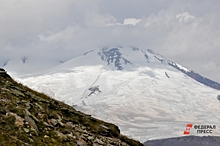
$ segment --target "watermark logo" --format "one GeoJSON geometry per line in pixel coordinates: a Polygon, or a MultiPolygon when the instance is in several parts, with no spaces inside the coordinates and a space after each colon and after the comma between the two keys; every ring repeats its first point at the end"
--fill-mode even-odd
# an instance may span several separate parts
{"type": "Polygon", "coordinates": [[[193,124],[187,124],[186,126],[186,130],[184,130],[183,134],[185,135],[189,135],[190,133],[190,129],[192,128],[193,124]]]}
{"type": "Polygon", "coordinates": [[[211,134],[214,132],[212,131],[216,129],[216,125],[194,125],[193,127],[193,124],[187,124],[186,126],[186,130],[184,130],[183,134],[185,135],[189,135],[190,134],[190,130],[193,129],[195,129],[197,134],[211,134]]]}
{"type": "Polygon", "coordinates": [[[194,129],[196,129],[198,134],[212,134],[214,129],[216,129],[216,125],[196,125],[195,124],[194,129]]]}

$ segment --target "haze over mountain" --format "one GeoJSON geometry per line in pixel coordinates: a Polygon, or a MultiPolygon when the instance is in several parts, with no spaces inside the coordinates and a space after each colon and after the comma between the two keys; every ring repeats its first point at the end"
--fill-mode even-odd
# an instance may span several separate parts
{"type": "Polygon", "coordinates": [[[114,1],[108,1],[94,0],[90,1],[62,0],[45,1],[41,0],[34,2],[26,1],[28,0],[12,1],[2,0],[0,7],[1,26],[0,37],[0,67],[8,60],[13,60],[16,56],[19,62],[23,57],[27,57],[27,61],[32,61],[44,64],[44,66],[39,66],[35,71],[49,67],[47,61],[60,61],[64,62],[85,52],[91,49],[105,46],[118,45],[126,46],[127,45],[133,45],[138,47],[151,49],[162,54],[168,58],[188,67],[200,73],[213,80],[220,82],[220,77],[217,72],[220,72],[220,54],[219,50],[220,42],[219,16],[220,12],[220,1],[216,0],[204,1],[206,0],[169,0],[166,2],[159,0],[147,0],[129,1],[125,0],[117,1],[117,5],[114,1]]]}
{"type": "MultiPolygon", "coordinates": [[[[144,50],[134,47],[119,47],[106,47],[89,51],[56,67],[27,76],[24,76],[18,80],[32,88],[47,94],[74,107],[79,110],[87,113],[99,118],[104,119],[119,126],[123,134],[125,134],[143,142],[150,139],[166,138],[169,137],[182,136],[186,123],[201,124],[214,124],[218,126],[219,116],[219,104],[216,97],[220,95],[220,91],[208,86],[219,87],[218,83],[207,79],[193,72],[192,70],[182,66],[150,50],[144,50]],[[201,79],[200,82],[196,81],[197,78],[201,79]],[[194,79],[191,77],[198,77],[194,79]],[[200,83],[202,80],[204,84],[200,83]]],[[[220,130],[216,129],[212,135],[220,135],[220,130]]],[[[195,130],[190,133],[196,135],[195,130]]]]}

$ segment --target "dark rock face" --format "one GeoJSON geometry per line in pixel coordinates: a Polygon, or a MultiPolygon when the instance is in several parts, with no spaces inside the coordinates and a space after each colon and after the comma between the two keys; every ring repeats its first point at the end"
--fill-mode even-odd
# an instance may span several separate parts
{"type": "Polygon", "coordinates": [[[2,68],[0,68],[0,72],[7,72],[2,68]]]}
{"type": "Polygon", "coordinates": [[[23,57],[22,57],[21,61],[22,59],[22,63],[26,63],[27,59],[27,57],[25,56],[23,57]]]}
{"type": "Polygon", "coordinates": [[[88,51],[81,55],[83,55],[84,56],[91,52],[95,51],[93,50],[89,50],[91,51],[88,51]]]}
{"type": "Polygon", "coordinates": [[[166,71],[165,74],[168,79],[169,78],[170,78],[168,74],[167,73],[166,71]]]}
{"type": "Polygon", "coordinates": [[[3,68],[0,68],[0,76],[3,77],[9,77],[10,79],[10,77],[7,73],[3,68]]]}
{"type": "Polygon", "coordinates": [[[220,103],[220,95],[218,95],[217,98],[220,103]]]}
{"type": "Polygon", "coordinates": [[[195,136],[183,136],[185,137],[180,137],[164,139],[156,140],[151,140],[144,142],[145,146],[219,146],[220,142],[220,137],[212,136],[205,136],[201,137],[195,136]]]}
{"type": "Polygon", "coordinates": [[[9,59],[5,61],[3,65],[3,67],[7,65],[9,61],[9,59]]]}
{"type": "Polygon", "coordinates": [[[5,69],[0,69],[1,72],[0,77],[0,146],[17,145],[63,145],[67,146],[88,145],[94,145],[101,146],[106,145],[113,146],[117,145],[126,146],[132,145],[133,146],[139,146],[144,145],[139,142],[128,138],[120,134],[119,128],[115,125],[94,118],[90,116],[75,110],[75,109],[61,102],[55,100],[41,93],[32,90],[14,81],[4,70],[5,69]]]}
{"type": "Polygon", "coordinates": [[[174,64],[176,63],[168,63],[169,65],[177,69],[190,77],[203,84],[210,87],[215,89],[220,90],[220,84],[216,82],[204,77],[199,74],[192,71],[187,72],[184,70],[180,68],[176,65],[174,64]]]}
{"type": "Polygon", "coordinates": [[[163,64],[166,64],[166,61],[163,59],[161,59],[156,56],[154,57],[163,64]]]}
{"type": "Polygon", "coordinates": [[[88,96],[92,95],[93,94],[97,91],[98,93],[102,93],[101,92],[99,88],[99,86],[92,86],[94,87],[89,87],[91,88],[87,89],[91,91],[89,95],[88,96]]]}
{"type": "Polygon", "coordinates": [[[204,77],[199,74],[192,71],[191,72],[187,72],[186,74],[197,81],[203,84],[215,89],[220,90],[220,84],[216,82],[204,77]]]}
{"type": "Polygon", "coordinates": [[[112,48],[110,49],[106,48],[102,48],[98,54],[100,56],[102,60],[107,62],[107,65],[114,64],[114,65],[117,69],[118,70],[122,70],[123,68],[122,63],[127,64],[132,64],[132,63],[123,57],[121,52],[120,52],[118,48],[112,48]]]}

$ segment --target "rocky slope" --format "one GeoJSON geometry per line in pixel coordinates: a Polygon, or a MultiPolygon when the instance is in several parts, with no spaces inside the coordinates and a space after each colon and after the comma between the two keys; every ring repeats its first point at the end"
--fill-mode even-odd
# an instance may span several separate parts
{"type": "Polygon", "coordinates": [[[86,145],[119,145],[125,146],[129,145],[136,146],[143,145],[137,141],[130,139],[125,136],[121,135],[118,127],[114,125],[94,118],[89,115],[84,114],[65,104],[61,102],[55,100],[41,93],[36,92],[16,82],[2,69],[0,71],[0,146],[7,145],[70,145],[72,146],[77,145],[81,146],[86,145]]]}

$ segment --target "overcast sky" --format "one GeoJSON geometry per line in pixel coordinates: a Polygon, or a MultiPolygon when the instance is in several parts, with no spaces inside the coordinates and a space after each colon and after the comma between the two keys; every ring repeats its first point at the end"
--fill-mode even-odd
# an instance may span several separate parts
{"type": "Polygon", "coordinates": [[[125,46],[130,45],[138,47],[141,49],[151,49],[167,58],[191,69],[213,80],[220,82],[220,8],[220,0],[123,0],[31,0],[0,0],[0,62],[15,57],[21,57],[28,56],[28,58],[37,58],[47,60],[51,60],[55,59],[65,61],[81,54],[86,51],[105,46],[112,46],[116,45],[125,46]]]}

